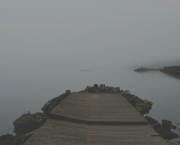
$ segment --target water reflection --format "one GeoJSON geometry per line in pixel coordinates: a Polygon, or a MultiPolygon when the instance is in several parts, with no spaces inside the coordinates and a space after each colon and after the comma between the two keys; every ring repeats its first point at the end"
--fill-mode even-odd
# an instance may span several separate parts
{"type": "Polygon", "coordinates": [[[176,74],[172,73],[163,72],[161,73],[165,73],[164,74],[177,79],[180,79],[180,74],[176,74]]]}

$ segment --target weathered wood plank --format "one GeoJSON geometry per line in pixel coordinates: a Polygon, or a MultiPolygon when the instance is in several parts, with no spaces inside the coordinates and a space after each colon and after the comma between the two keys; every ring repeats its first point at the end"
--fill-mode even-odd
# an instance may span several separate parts
{"type": "Polygon", "coordinates": [[[158,135],[152,128],[149,124],[144,126],[139,125],[127,126],[128,125],[123,126],[115,125],[116,126],[98,125],[90,125],[75,123],[64,121],[58,120],[48,119],[43,126],[39,129],[37,131],[24,145],[42,145],[40,144],[47,145],[45,144],[52,145],[57,145],[62,144],[73,145],[78,144],[83,145],[94,144],[98,145],[99,144],[110,145],[114,144],[125,145],[125,144],[130,145],[139,145],[143,144],[150,145],[168,145],[161,137],[157,136],[150,136],[153,135],[158,135]]]}
{"type": "Polygon", "coordinates": [[[140,114],[124,97],[119,94],[105,94],[107,93],[101,94],[96,94],[76,93],[72,93],[57,106],[56,106],[54,110],[52,110],[51,114],[72,118],[89,121],[104,121],[109,122],[107,121],[113,122],[111,121],[118,122],[147,122],[140,114]]]}
{"type": "Polygon", "coordinates": [[[151,136],[154,135],[159,135],[152,128],[144,118],[140,114],[124,97],[119,94],[92,94],[76,93],[72,93],[58,105],[54,108],[50,114],[52,118],[47,120],[36,132],[36,133],[25,142],[24,145],[60,145],[58,144],[67,145],[129,145],[168,145],[168,143],[159,136],[151,136]]]}

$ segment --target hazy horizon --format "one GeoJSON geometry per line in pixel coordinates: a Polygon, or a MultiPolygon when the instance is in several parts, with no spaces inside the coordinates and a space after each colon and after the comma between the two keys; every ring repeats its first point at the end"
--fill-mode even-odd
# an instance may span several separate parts
{"type": "Polygon", "coordinates": [[[31,1],[17,0],[10,0],[6,1],[0,1],[0,16],[1,20],[0,27],[0,47],[1,51],[0,56],[0,61],[1,71],[5,73],[14,73],[55,72],[62,70],[67,70],[78,69],[76,70],[88,69],[92,70],[97,69],[130,68],[139,67],[142,65],[152,66],[161,65],[174,65],[180,64],[179,53],[180,55],[180,28],[179,10],[180,1],[176,0],[172,1],[166,0],[153,0],[149,1],[139,0],[134,1],[120,0],[115,0],[111,1],[107,0],[94,0],[88,1],[78,0],[74,1],[70,0],[62,1],[56,0],[52,1],[46,0],[31,1]]]}

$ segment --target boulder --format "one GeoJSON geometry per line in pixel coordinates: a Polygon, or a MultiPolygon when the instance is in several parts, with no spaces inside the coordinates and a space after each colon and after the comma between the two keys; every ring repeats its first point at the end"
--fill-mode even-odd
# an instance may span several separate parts
{"type": "Polygon", "coordinates": [[[13,122],[14,126],[14,131],[17,135],[27,133],[32,131],[38,128],[47,120],[48,116],[44,113],[43,113],[37,112],[39,113],[31,114],[30,113],[24,114],[17,119],[13,122]]]}
{"type": "Polygon", "coordinates": [[[137,108],[139,112],[143,115],[149,113],[149,111],[151,108],[151,107],[148,103],[144,102],[139,102],[135,104],[135,108],[137,108]],[[140,109],[139,110],[139,108],[140,108],[140,109]]]}
{"type": "Polygon", "coordinates": [[[130,96],[132,97],[128,97],[127,100],[134,106],[136,106],[137,102],[138,103],[143,101],[136,96],[130,96]]]}
{"type": "Polygon", "coordinates": [[[0,136],[0,145],[13,145],[14,143],[13,139],[13,135],[7,134],[6,135],[0,136]]]}
{"type": "Polygon", "coordinates": [[[179,138],[179,135],[171,131],[168,131],[168,133],[164,134],[162,137],[165,139],[171,140],[175,138],[179,138]]]}
{"type": "Polygon", "coordinates": [[[151,117],[147,116],[145,116],[146,119],[151,125],[157,133],[165,139],[171,140],[175,138],[178,138],[179,136],[179,135],[174,133],[174,132],[171,131],[171,127],[169,126],[173,126],[174,129],[174,125],[171,124],[171,121],[165,120],[161,121],[163,122],[161,123],[165,125],[162,125],[156,120],[151,117]]]}
{"type": "Polygon", "coordinates": [[[105,90],[105,84],[101,84],[98,89],[100,90],[98,91],[104,92],[105,90]]]}
{"type": "Polygon", "coordinates": [[[113,87],[107,86],[105,88],[105,93],[112,93],[113,87]]]}
{"type": "Polygon", "coordinates": [[[135,96],[131,94],[130,95],[129,91],[121,91],[121,93],[120,91],[121,95],[128,99],[129,98],[135,96]]]}
{"type": "Polygon", "coordinates": [[[172,125],[172,122],[168,120],[162,120],[162,127],[167,128],[174,129],[178,128],[174,125],[172,125]]]}
{"type": "Polygon", "coordinates": [[[85,90],[85,91],[89,93],[93,93],[94,88],[90,86],[87,86],[85,90]]]}
{"type": "Polygon", "coordinates": [[[14,145],[21,145],[30,137],[37,131],[35,129],[34,131],[23,134],[15,136],[14,139],[14,145]]]}
{"type": "Polygon", "coordinates": [[[57,105],[70,94],[71,94],[71,91],[69,90],[65,90],[67,91],[63,94],[48,101],[41,109],[43,111],[48,114],[52,109],[55,109],[53,108],[57,105]]]}
{"type": "Polygon", "coordinates": [[[116,87],[116,88],[108,86],[105,86],[105,84],[102,84],[98,86],[97,84],[93,84],[95,85],[91,87],[92,86],[87,86],[85,90],[84,91],[80,91],[80,92],[89,93],[120,93],[121,91],[120,92],[120,87],[116,87]]]}
{"type": "Polygon", "coordinates": [[[115,89],[115,93],[120,93],[120,87],[116,87],[115,89]]]}

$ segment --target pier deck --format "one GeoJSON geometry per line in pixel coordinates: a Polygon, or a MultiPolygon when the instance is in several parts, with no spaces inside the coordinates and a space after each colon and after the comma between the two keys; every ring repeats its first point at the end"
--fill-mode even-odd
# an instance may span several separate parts
{"type": "Polygon", "coordinates": [[[168,143],[158,135],[156,131],[152,128],[140,113],[122,96],[118,93],[114,94],[104,93],[100,94],[78,93],[73,93],[68,96],[55,107],[50,113],[50,118],[37,130],[35,134],[30,137],[23,145],[85,145],[168,145],[168,143]]]}

